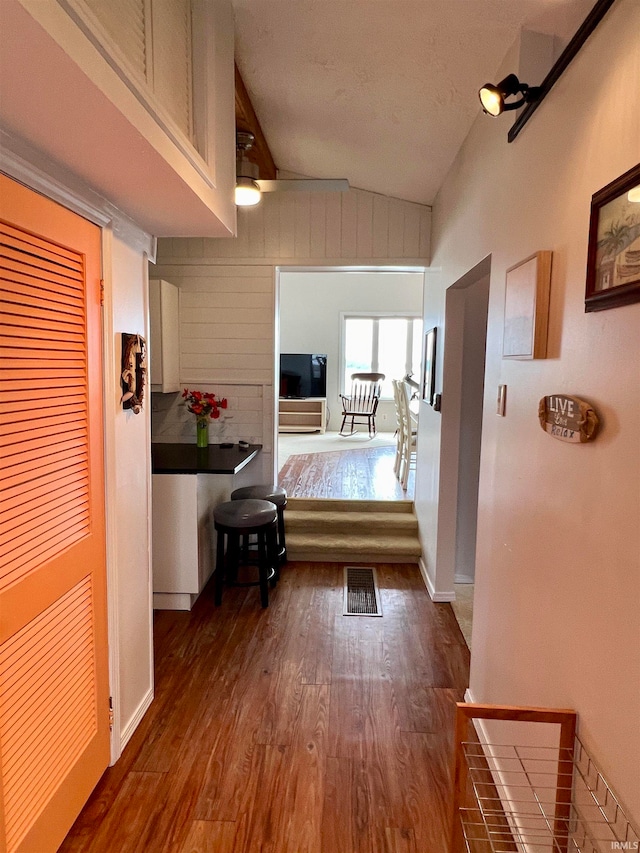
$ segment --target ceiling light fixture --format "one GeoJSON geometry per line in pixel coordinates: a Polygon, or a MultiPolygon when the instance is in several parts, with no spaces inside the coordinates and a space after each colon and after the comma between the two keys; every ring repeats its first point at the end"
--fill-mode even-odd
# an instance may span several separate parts
{"type": "Polygon", "coordinates": [[[252,206],[258,204],[261,199],[261,191],[257,182],[259,171],[257,164],[251,162],[247,156],[247,151],[252,148],[255,140],[254,134],[246,131],[237,131],[236,136],[236,172],[235,205],[240,206],[252,206]]]}
{"type": "Polygon", "coordinates": [[[495,117],[500,115],[503,111],[514,110],[537,99],[540,93],[540,87],[532,87],[520,82],[516,74],[510,74],[497,84],[486,83],[479,91],[480,102],[485,113],[495,117]],[[516,95],[522,95],[517,101],[506,102],[506,99],[516,95]]]}
{"type": "Polygon", "coordinates": [[[256,181],[249,177],[245,176],[238,176],[235,188],[235,204],[238,206],[251,206],[259,203],[261,199],[261,191],[256,181]]]}
{"type": "Polygon", "coordinates": [[[640,203],[640,185],[631,189],[628,193],[627,197],[629,202],[640,203]]]}

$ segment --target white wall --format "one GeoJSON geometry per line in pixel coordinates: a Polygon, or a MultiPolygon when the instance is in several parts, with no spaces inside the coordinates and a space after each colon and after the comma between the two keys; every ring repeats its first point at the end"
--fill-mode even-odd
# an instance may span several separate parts
{"type": "Polygon", "coordinates": [[[115,710],[120,737],[116,749],[124,748],[153,697],[152,607],[150,535],[150,422],[151,400],[147,389],[142,412],[136,415],[130,410],[124,410],[120,402],[121,332],[138,333],[148,338],[148,257],[139,245],[132,246],[125,235],[112,238],[105,260],[106,284],[111,288],[105,301],[110,313],[105,322],[107,335],[111,331],[111,362],[107,361],[107,394],[105,416],[112,440],[106,460],[107,473],[109,542],[112,547],[109,557],[113,598],[117,604],[116,622],[110,640],[117,644],[117,688],[114,692],[117,703],[115,710]]]}
{"type": "MultiPolygon", "coordinates": [[[[327,354],[327,400],[331,415],[329,429],[340,429],[342,408],[339,397],[341,374],[340,358],[341,312],[379,312],[421,314],[422,308],[423,274],[392,272],[298,272],[283,271],[280,275],[280,352],[318,352],[327,354]]],[[[377,429],[395,431],[394,402],[380,404],[377,429]]]]}
{"type": "MultiPolygon", "coordinates": [[[[492,255],[471,677],[471,692],[475,701],[576,708],[583,738],[634,817],[640,823],[640,648],[638,628],[640,605],[640,390],[639,377],[640,303],[592,314],[583,311],[590,202],[593,193],[640,161],[640,4],[635,0],[618,0],[515,142],[507,145],[508,118],[478,117],[438,196],[434,209],[433,264],[441,269],[439,283],[427,289],[428,315],[442,324],[446,289],[487,255],[492,255]],[[505,269],[539,249],[553,249],[548,358],[521,362],[501,359],[505,269]],[[592,444],[568,446],[541,431],[537,417],[538,399],[553,392],[573,394],[591,401],[602,418],[602,433],[592,444]],[[499,383],[508,384],[507,417],[495,416],[495,395],[499,383]]],[[[434,415],[421,423],[419,468],[423,467],[423,439],[438,457],[439,424],[434,415]]],[[[419,506],[421,530],[432,530],[438,503],[426,498],[426,477],[419,479],[423,493],[419,506]]],[[[437,588],[435,565],[427,566],[437,588]]]]}

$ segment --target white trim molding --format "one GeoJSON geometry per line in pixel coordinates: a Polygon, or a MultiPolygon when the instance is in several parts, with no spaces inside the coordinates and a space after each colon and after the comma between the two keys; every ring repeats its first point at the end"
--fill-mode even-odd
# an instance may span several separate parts
{"type": "Polygon", "coordinates": [[[445,603],[455,601],[455,591],[449,591],[437,592],[429,575],[426,564],[422,556],[419,561],[419,568],[431,600],[437,603],[445,603]]]}

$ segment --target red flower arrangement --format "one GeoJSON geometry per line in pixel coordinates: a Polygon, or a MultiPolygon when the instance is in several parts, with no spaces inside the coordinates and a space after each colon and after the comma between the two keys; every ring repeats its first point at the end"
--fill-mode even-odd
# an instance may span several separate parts
{"type": "Polygon", "coordinates": [[[206,418],[217,419],[220,417],[220,409],[227,409],[227,398],[216,399],[215,394],[211,393],[184,389],[182,396],[189,411],[197,416],[198,420],[206,418]]]}

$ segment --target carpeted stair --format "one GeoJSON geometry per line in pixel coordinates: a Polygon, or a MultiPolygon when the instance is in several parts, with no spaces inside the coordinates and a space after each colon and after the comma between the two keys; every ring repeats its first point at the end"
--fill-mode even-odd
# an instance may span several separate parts
{"type": "Polygon", "coordinates": [[[417,563],[421,555],[417,521],[411,501],[378,501],[289,498],[285,516],[287,549],[289,560],[312,561],[316,562],[327,561],[411,562],[417,563]]]}

